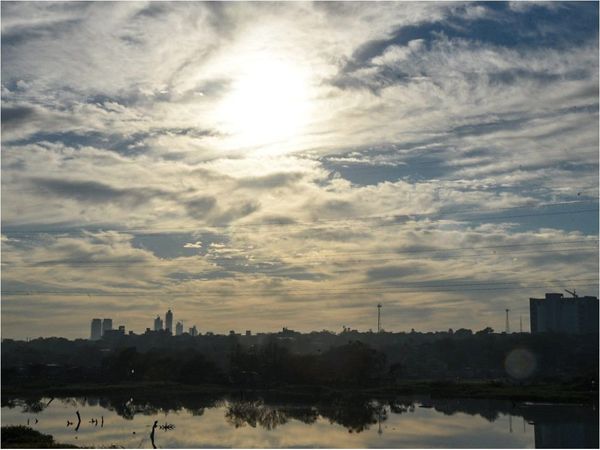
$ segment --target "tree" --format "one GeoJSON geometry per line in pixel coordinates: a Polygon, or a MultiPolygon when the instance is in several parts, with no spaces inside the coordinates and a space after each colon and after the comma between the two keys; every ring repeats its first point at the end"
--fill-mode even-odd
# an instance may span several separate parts
{"type": "Polygon", "coordinates": [[[494,330],[490,327],[489,326],[481,330],[476,332],[476,335],[488,335],[494,333],[494,330]]]}

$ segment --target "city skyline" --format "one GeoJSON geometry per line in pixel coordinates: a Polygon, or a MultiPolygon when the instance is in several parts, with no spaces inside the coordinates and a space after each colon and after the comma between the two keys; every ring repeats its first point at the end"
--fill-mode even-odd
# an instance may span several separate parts
{"type": "Polygon", "coordinates": [[[2,337],[63,336],[70,338],[90,336],[90,320],[105,311],[132,330],[152,329],[156,312],[173,308],[186,329],[195,322],[202,331],[280,330],[284,325],[303,330],[377,329],[376,305],[382,304],[381,327],[390,330],[504,329],[507,309],[515,330],[521,316],[529,329],[529,298],[575,288],[580,295],[598,296],[598,2],[373,3],[101,2],[2,2],[2,337]]]}
{"type": "MultiPolygon", "coordinates": [[[[494,329],[495,332],[518,333],[560,332],[577,334],[598,332],[598,298],[590,296],[580,296],[574,291],[565,290],[572,297],[566,297],[561,293],[546,293],[543,299],[529,298],[530,316],[527,317],[526,328],[523,328],[523,316],[519,315],[519,331],[510,327],[510,310],[506,309],[506,315],[505,330],[494,329]]],[[[221,333],[210,330],[198,330],[196,324],[186,330],[182,320],[176,323],[176,332],[172,332],[165,326],[159,314],[153,321],[153,326],[145,328],[144,333],[165,331],[174,336],[186,334],[191,336],[221,334],[221,335],[232,334],[251,336],[252,330],[239,331],[231,330],[227,333],[221,333]]],[[[91,322],[91,340],[99,340],[107,329],[112,330],[112,319],[106,319],[93,318],[91,322]]],[[[377,329],[360,330],[342,325],[342,331],[347,332],[353,331],[362,332],[389,332],[393,333],[406,332],[405,330],[390,329],[386,330],[381,326],[381,309],[383,305],[377,304],[377,329]]],[[[165,315],[172,323],[174,315],[170,308],[165,315]]],[[[336,329],[328,330],[309,330],[309,332],[329,331],[336,333],[336,329]]],[[[125,331],[125,325],[119,325],[119,331],[125,331]]],[[[272,331],[258,331],[257,334],[267,334],[272,331]]],[[[287,326],[280,327],[284,332],[289,330],[287,326]]],[[[435,332],[445,332],[450,330],[435,330],[435,332]]],[[[412,328],[411,331],[421,332],[412,328]]],[[[136,333],[130,329],[129,333],[136,333]]],[[[292,328],[294,332],[299,331],[292,328]]],[[[454,331],[461,329],[457,327],[454,331]]]]}

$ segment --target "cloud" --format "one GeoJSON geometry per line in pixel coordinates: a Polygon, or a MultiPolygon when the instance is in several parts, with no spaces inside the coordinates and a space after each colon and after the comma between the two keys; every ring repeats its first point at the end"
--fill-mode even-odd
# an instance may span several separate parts
{"type": "Polygon", "coordinates": [[[526,297],[570,284],[597,291],[597,224],[596,209],[598,186],[598,5],[593,3],[328,3],[81,3],[2,3],[2,8],[2,285],[7,294],[3,296],[3,331],[9,336],[70,333],[70,337],[87,335],[90,316],[109,309],[130,328],[143,331],[156,313],[168,307],[197,321],[201,329],[280,329],[282,320],[294,317],[294,329],[336,328],[342,322],[361,329],[373,328],[373,305],[385,303],[387,329],[404,330],[408,314],[415,329],[499,328],[497,311],[507,308],[527,315],[526,297]],[[255,60],[286,64],[305,75],[305,93],[311,112],[304,128],[291,139],[275,139],[267,122],[253,144],[245,143],[217,112],[255,60]]]}
{"type": "Polygon", "coordinates": [[[592,18],[599,13],[597,5],[587,5],[583,8],[566,6],[558,10],[546,9],[526,12],[526,14],[512,14],[506,10],[506,5],[499,3],[474,6],[466,5],[455,7],[453,12],[439,20],[425,21],[415,24],[401,25],[394,30],[388,38],[371,40],[364,43],[353,52],[352,58],[346,65],[344,72],[362,66],[381,55],[391,46],[403,47],[415,41],[427,44],[438,39],[467,39],[482,43],[505,47],[537,47],[579,44],[583,41],[594,39],[598,31],[598,26],[592,18]],[[573,26],[573,32],[565,36],[563,29],[565,22],[573,26]],[[502,22],[503,26],[491,28],[492,24],[502,22]],[[532,18],[536,19],[532,31],[532,18]]]}
{"type": "Polygon", "coordinates": [[[287,186],[296,183],[305,175],[301,173],[276,173],[259,177],[247,177],[238,181],[238,186],[243,188],[258,189],[272,189],[287,186]]]}
{"type": "Polygon", "coordinates": [[[260,203],[256,201],[249,200],[237,205],[234,205],[212,217],[210,223],[217,225],[217,226],[227,224],[233,221],[247,216],[252,214],[260,209],[260,203]]]}
{"type": "Polygon", "coordinates": [[[204,218],[215,208],[216,204],[216,200],[214,197],[202,196],[187,201],[186,206],[188,213],[191,217],[200,219],[204,218]]]}
{"type": "Polygon", "coordinates": [[[20,123],[21,123],[27,119],[32,117],[36,114],[34,108],[28,107],[22,106],[24,107],[6,107],[2,108],[1,117],[2,125],[8,127],[18,127],[20,123]]]}
{"type": "Polygon", "coordinates": [[[148,202],[155,198],[170,195],[168,192],[156,189],[140,188],[115,188],[103,183],[93,181],[71,180],[64,180],[49,178],[35,178],[30,181],[42,195],[56,196],[74,199],[81,202],[98,203],[112,202],[122,204],[130,207],[148,202]]]}
{"type": "Polygon", "coordinates": [[[27,41],[36,40],[50,40],[59,38],[82,23],[80,18],[69,18],[67,19],[62,19],[46,21],[41,21],[30,23],[23,23],[3,26],[2,31],[2,40],[5,46],[14,46],[27,43],[27,41]]]}
{"type": "Polygon", "coordinates": [[[394,281],[401,280],[412,275],[422,274],[428,272],[422,267],[417,266],[410,264],[412,265],[400,265],[377,267],[367,270],[367,279],[371,281],[386,280],[390,279],[394,281]]]}

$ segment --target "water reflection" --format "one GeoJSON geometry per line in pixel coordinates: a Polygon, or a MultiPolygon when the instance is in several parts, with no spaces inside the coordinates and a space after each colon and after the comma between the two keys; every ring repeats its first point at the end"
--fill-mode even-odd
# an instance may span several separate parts
{"type": "Polygon", "coordinates": [[[524,446],[598,448],[598,409],[594,406],[543,404],[480,399],[436,399],[419,397],[405,398],[372,399],[358,396],[339,396],[311,401],[261,395],[245,395],[243,399],[210,395],[162,395],[153,393],[147,396],[133,397],[122,395],[99,397],[52,399],[42,398],[2,398],[2,424],[24,424],[26,419],[35,429],[55,435],[66,432],[65,427],[90,437],[104,429],[103,439],[112,438],[111,445],[132,445],[132,435],[143,440],[135,444],[174,447],[211,445],[208,441],[196,442],[195,430],[198,424],[206,423],[207,427],[225,433],[224,426],[239,433],[240,443],[228,442],[230,446],[263,447],[283,446],[408,447],[462,446],[467,447],[520,447],[524,446]],[[45,424],[45,419],[37,423],[37,418],[43,416],[48,409],[55,424],[62,422],[62,431],[55,425],[45,424]],[[357,438],[341,438],[338,432],[340,428],[357,438]],[[331,441],[320,435],[322,431],[331,431],[331,441]],[[452,436],[444,436],[450,424],[454,429],[452,436]],[[268,439],[274,436],[287,440],[274,443],[268,439]],[[310,444],[300,430],[312,435],[310,444]],[[250,437],[259,441],[243,442],[250,437]],[[519,418],[524,427],[517,426],[519,418]]]}
{"type": "Polygon", "coordinates": [[[158,425],[158,421],[156,419],[152,427],[152,430],[150,436],[152,446],[155,450],[157,448],[155,442],[155,432],[158,425]]]}

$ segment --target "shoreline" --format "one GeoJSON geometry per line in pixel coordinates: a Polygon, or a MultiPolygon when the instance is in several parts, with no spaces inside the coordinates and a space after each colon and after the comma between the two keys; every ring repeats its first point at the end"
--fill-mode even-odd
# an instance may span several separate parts
{"type": "Polygon", "coordinates": [[[242,387],[203,384],[197,385],[174,383],[156,383],[84,384],[61,386],[35,385],[1,386],[4,397],[28,397],[35,396],[72,397],[92,395],[106,396],[125,394],[146,396],[152,394],[226,396],[230,395],[263,396],[269,397],[274,396],[299,400],[315,400],[333,397],[366,397],[377,398],[408,395],[425,395],[434,398],[481,398],[516,401],[548,401],[560,403],[598,403],[598,391],[584,390],[575,386],[556,383],[542,383],[527,385],[517,385],[488,381],[450,382],[439,381],[404,381],[393,385],[370,387],[340,387],[305,385],[285,385],[242,387]]]}

